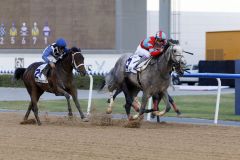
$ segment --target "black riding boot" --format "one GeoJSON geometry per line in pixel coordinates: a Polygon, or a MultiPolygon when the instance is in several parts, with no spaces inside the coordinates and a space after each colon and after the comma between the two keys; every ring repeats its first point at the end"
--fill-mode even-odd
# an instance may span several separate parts
{"type": "Polygon", "coordinates": [[[46,77],[48,77],[49,72],[51,67],[50,66],[49,64],[42,70],[42,74],[46,77]]]}

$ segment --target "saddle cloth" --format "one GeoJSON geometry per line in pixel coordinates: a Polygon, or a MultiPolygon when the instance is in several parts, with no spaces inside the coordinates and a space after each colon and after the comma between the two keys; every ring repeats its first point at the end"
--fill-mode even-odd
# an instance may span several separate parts
{"type": "Polygon", "coordinates": [[[43,74],[42,73],[43,69],[47,66],[47,63],[45,63],[41,65],[35,70],[34,74],[36,83],[37,82],[42,83],[48,83],[47,77],[43,74]]]}
{"type": "Polygon", "coordinates": [[[137,55],[133,55],[129,57],[126,63],[125,72],[137,73],[138,71],[140,72],[144,70],[148,65],[151,59],[152,58],[149,58],[139,64],[138,63],[141,58],[141,56],[137,55]]]}

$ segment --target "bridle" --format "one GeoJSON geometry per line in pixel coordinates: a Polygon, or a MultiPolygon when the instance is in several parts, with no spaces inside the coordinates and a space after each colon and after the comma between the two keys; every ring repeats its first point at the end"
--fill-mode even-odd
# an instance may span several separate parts
{"type": "Polygon", "coordinates": [[[165,61],[169,61],[167,62],[172,65],[175,71],[180,74],[183,74],[184,68],[185,66],[184,57],[183,55],[178,53],[173,53],[177,51],[172,48],[175,46],[175,45],[171,43],[170,43],[169,47],[165,50],[164,55],[164,57],[165,61]],[[168,54],[170,55],[168,57],[166,53],[166,52],[169,52],[168,54]],[[176,58],[179,57],[181,58],[176,58]]]}
{"type": "Polygon", "coordinates": [[[176,45],[172,44],[170,44],[170,45],[163,54],[164,54],[164,57],[166,61],[169,61],[173,64],[177,64],[181,63],[181,58],[182,60],[183,56],[182,54],[174,54],[176,53],[173,53],[177,51],[172,48],[176,45]],[[166,52],[169,52],[169,58],[166,57],[166,52]],[[179,62],[176,57],[180,57],[179,60],[179,62]]]}
{"type": "Polygon", "coordinates": [[[74,69],[79,70],[77,69],[81,66],[85,66],[83,65],[85,64],[81,63],[78,65],[77,65],[75,60],[74,57],[76,54],[81,54],[81,52],[76,52],[72,54],[72,62],[74,69]]]}
{"type": "Polygon", "coordinates": [[[171,60],[173,65],[174,70],[179,74],[182,75],[184,71],[185,65],[186,65],[184,61],[184,56],[181,54],[176,54],[172,53],[175,51],[172,49],[171,50],[171,54],[170,52],[171,56],[171,60]],[[178,61],[176,58],[176,57],[180,57],[178,61]]]}

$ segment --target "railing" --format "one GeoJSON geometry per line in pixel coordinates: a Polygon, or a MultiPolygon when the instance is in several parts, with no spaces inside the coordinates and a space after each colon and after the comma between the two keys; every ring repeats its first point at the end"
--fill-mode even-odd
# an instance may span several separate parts
{"type": "MultiPolygon", "coordinates": [[[[186,77],[190,77],[207,78],[216,78],[218,82],[218,89],[216,103],[215,114],[214,119],[214,123],[217,124],[219,112],[220,99],[221,91],[221,79],[236,79],[240,78],[240,74],[233,74],[217,73],[196,73],[194,74],[185,74],[182,76],[186,77]]],[[[238,103],[237,105],[235,100],[235,111],[236,115],[239,109],[240,111],[240,106],[238,106],[238,103]]],[[[240,94],[239,90],[237,89],[235,89],[235,95],[238,95],[240,94]]],[[[237,88],[238,85],[235,85],[235,88],[237,88]]],[[[237,96],[235,96],[236,99],[237,96]]],[[[237,84],[236,82],[235,84],[237,84]]]]}
{"type": "MultiPolygon", "coordinates": [[[[216,103],[214,121],[214,122],[216,125],[218,121],[219,109],[220,104],[221,86],[221,79],[238,79],[240,78],[240,74],[234,74],[216,73],[196,73],[194,74],[186,74],[182,75],[185,77],[189,77],[208,78],[216,78],[218,82],[218,87],[216,103]]],[[[88,100],[87,115],[89,115],[90,114],[92,98],[93,83],[93,79],[92,75],[94,75],[103,76],[107,74],[107,72],[100,72],[92,71],[88,71],[89,79],[90,77],[89,93],[88,100]]],[[[13,74],[14,72],[14,70],[0,70],[0,74],[13,74]]],[[[236,100],[235,102],[235,113],[240,112],[240,105],[239,107],[236,100]]],[[[235,88],[235,98],[237,97],[236,95],[240,95],[240,89],[235,88]]],[[[148,108],[151,108],[152,100],[150,97],[148,104],[148,108]]],[[[148,120],[150,120],[150,114],[148,114],[147,119],[148,120]]]]}

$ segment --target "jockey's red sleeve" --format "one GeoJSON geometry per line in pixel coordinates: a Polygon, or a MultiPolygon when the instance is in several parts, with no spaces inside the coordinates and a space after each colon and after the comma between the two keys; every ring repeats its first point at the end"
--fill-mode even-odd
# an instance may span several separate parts
{"type": "Polygon", "coordinates": [[[150,52],[151,56],[158,56],[161,52],[158,50],[154,50],[156,51],[150,52]]]}

